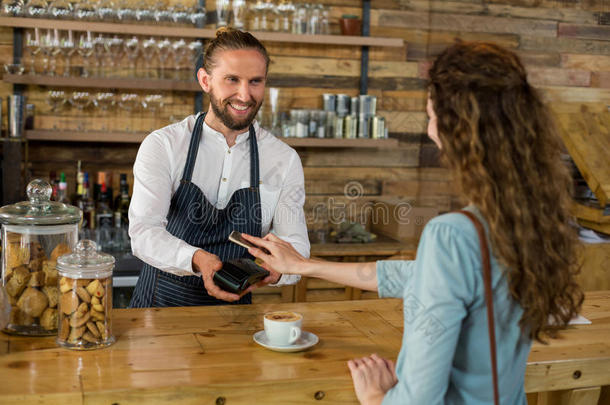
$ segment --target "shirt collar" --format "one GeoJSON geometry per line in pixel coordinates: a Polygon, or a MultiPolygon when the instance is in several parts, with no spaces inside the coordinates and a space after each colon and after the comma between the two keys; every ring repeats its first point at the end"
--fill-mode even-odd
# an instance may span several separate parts
{"type": "MultiPolygon", "coordinates": [[[[207,124],[204,120],[203,125],[203,133],[213,138],[226,144],[226,140],[223,134],[207,125],[207,124]]],[[[237,135],[236,139],[236,145],[244,142],[249,139],[249,129],[246,129],[246,131],[237,135]]],[[[258,122],[254,119],[253,124],[256,136],[257,136],[257,140],[260,140],[262,135],[262,131],[260,130],[260,126],[258,122]]]]}

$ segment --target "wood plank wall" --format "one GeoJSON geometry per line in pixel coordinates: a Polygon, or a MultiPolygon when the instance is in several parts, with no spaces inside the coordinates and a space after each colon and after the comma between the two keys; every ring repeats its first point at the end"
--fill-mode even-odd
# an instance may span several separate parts
{"type": "MultiPolygon", "coordinates": [[[[403,48],[370,48],[369,93],[378,96],[378,112],[387,118],[391,136],[400,139],[400,147],[393,149],[299,149],[305,171],[308,209],[332,196],[338,202],[356,202],[359,206],[368,201],[400,198],[447,211],[459,205],[448,172],[439,166],[435,148],[425,135],[426,71],[432,58],[457,38],[469,41],[491,41],[518,52],[528,69],[530,81],[540,89],[557,112],[576,112],[582,104],[595,105],[596,111],[603,111],[603,105],[610,104],[610,26],[600,24],[610,11],[609,2],[601,0],[462,0],[448,1],[426,0],[376,0],[372,2],[371,35],[397,37],[406,40],[403,48]],[[362,197],[348,201],[344,194],[346,184],[353,181],[360,182],[362,197]]],[[[330,92],[357,95],[361,49],[336,46],[295,45],[267,43],[272,58],[270,85],[280,87],[280,108],[321,108],[321,93],[330,92]]],[[[159,114],[131,114],[120,110],[107,117],[91,111],[80,112],[73,110],[53,114],[45,100],[47,87],[29,87],[28,95],[36,110],[36,127],[50,129],[122,129],[127,126],[135,130],[148,131],[190,114],[193,109],[193,98],[191,93],[166,93],[168,103],[159,114]]],[[[74,179],[76,160],[82,159],[86,171],[109,170],[130,173],[138,145],[78,143],[31,142],[29,148],[30,171],[33,176],[47,176],[50,170],[65,171],[69,179],[74,179]]],[[[361,2],[357,0],[324,0],[319,2],[332,6],[332,30],[338,34],[337,20],[343,13],[361,14],[361,2]]],[[[0,63],[10,61],[12,53],[12,30],[0,27],[0,63]]],[[[12,91],[11,85],[0,83],[0,91],[4,96],[12,91]]],[[[126,71],[117,71],[117,75],[126,75],[126,71]]],[[[309,219],[313,227],[314,218],[310,214],[309,219]]]]}

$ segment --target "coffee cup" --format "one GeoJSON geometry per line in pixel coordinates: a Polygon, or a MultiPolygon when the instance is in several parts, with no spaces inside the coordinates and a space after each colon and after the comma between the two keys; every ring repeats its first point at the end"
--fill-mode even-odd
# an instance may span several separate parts
{"type": "Polygon", "coordinates": [[[293,344],[298,340],[301,335],[302,315],[298,313],[289,311],[277,311],[264,314],[264,325],[265,333],[269,342],[273,345],[278,346],[288,346],[293,344]]]}

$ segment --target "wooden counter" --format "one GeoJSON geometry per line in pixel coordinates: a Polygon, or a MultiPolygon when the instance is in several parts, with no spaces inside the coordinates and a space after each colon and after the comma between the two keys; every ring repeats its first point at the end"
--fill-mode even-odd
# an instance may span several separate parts
{"type": "MultiPolygon", "coordinates": [[[[24,338],[0,334],[0,404],[42,403],[47,404],[185,404],[257,404],[356,403],[346,363],[348,359],[374,353],[395,358],[401,346],[403,317],[401,300],[385,300],[238,306],[121,310],[114,311],[114,329],[118,342],[107,349],[85,352],[68,351],[55,346],[53,338],[24,338]],[[266,350],[252,342],[252,334],[262,328],[262,313],[280,308],[298,311],[304,314],[304,329],[316,333],[320,339],[319,344],[308,351],[297,353],[278,353],[266,350]]],[[[594,324],[572,327],[549,345],[534,344],[527,370],[526,391],[531,392],[587,387],[599,393],[599,386],[610,385],[610,291],[589,293],[582,313],[594,324]]]]}

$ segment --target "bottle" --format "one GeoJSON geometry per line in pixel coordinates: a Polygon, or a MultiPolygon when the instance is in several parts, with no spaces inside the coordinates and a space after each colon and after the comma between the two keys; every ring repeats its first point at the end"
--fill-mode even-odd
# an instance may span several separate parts
{"type": "Polygon", "coordinates": [[[56,201],[58,201],[58,182],[56,176],[56,172],[51,170],[49,178],[49,183],[52,187],[52,191],[51,200],[56,201]]]}
{"type": "Polygon", "coordinates": [[[112,235],[113,213],[110,207],[109,202],[106,180],[106,172],[98,172],[99,196],[96,207],[97,241],[98,248],[103,251],[107,251],[111,249],[112,239],[112,235]]]}
{"type": "Polygon", "coordinates": [[[83,220],[82,222],[80,239],[95,239],[94,234],[96,221],[95,220],[95,203],[91,196],[91,189],[89,179],[89,175],[86,171],[83,175],[82,195],[80,199],[78,199],[76,204],[83,214],[83,220]]]}
{"type": "Polygon", "coordinates": [[[57,201],[62,203],[69,204],[70,204],[70,201],[67,194],[67,186],[66,177],[64,172],[61,172],[60,175],[59,187],[57,197],[57,201]]]}
{"type": "Polygon", "coordinates": [[[76,181],[76,194],[74,200],[77,201],[81,199],[83,194],[84,173],[82,172],[81,165],[81,160],[78,160],[77,164],[76,181]]]}
{"type": "Polygon", "coordinates": [[[127,181],[127,175],[124,173],[120,173],[120,193],[116,197],[114,206],[116,211],[121,213],[121,222],[124,226],[128,226],[128,214],[130,201],[129,192],[129,187],[127,181]]]}

